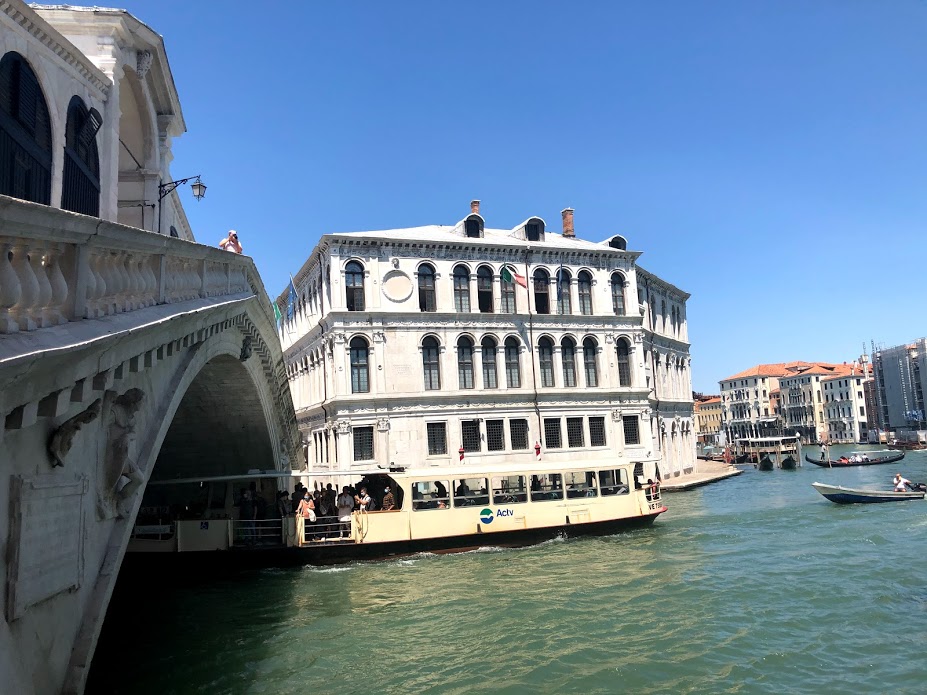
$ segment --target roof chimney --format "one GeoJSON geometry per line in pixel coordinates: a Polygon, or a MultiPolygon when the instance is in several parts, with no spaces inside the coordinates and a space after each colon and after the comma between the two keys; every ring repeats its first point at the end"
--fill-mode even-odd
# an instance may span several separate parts
{"type": "Polygon", "coordinates": [[[573,216],[574,212],[573,208],[565,208],[562,212],[563,229],[562,234],[563,237],[568,237],[573,238],[575,237],[573,216]]]}
{"type": "Polygon", "coordinates": [[[480,200],[471,200],[470,204],[471,208],[471,214],[479,214],[480,210],[480,200]]]}

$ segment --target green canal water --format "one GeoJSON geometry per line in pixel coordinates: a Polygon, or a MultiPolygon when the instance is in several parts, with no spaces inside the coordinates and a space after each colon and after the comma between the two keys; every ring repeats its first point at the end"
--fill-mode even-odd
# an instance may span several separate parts
{"type": "Polygon", "coordinates": [[[369,693],[374,692],[485,693],[927,693],[927,559],[927,502],[840,506],[828,502],[810,487],[813,481],[887,489],[897,469],[913,481],[927,480],[927,452],[910,452],[901,464],[829,471],[807,464],[797,471],[756,472],[751,466],[741,476],[693,491],[665,495],[668,510],[652,528],[610,537],[550,542],[526,549],[492,549],[447,556],[421,555],[405,559],[321,569],[271,570],[116,601],[95,659],[89,693],[369,693]]]}

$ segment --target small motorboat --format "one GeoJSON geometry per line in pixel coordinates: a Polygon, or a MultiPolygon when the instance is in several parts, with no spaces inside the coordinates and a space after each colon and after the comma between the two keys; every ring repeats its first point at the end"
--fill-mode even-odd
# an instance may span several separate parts
{"type": "MultiPolygon", "coordinates": [[[[877,503],[910,500],[915,499],[924,499],[926,492],[922,489],[902,492],[855,489],[840,486],[830,485],[814,482],[813,486],[820,494],[830,501],[840,504],[865,503],[877,503]]],[[[924,487],[918,484],[918,488],[924,487]]]]}
{"type": "Polygon", "coordinates": [[[815,459],[807,454],[804,459],[808,462],[821,467],[832,468],[837,468],[876,465],[891,463],[899,461],[905,457],[905,453],[903,452],[868,458],[868,460],[854,461],[846,457],[842,457],[836,460],[820,459],[815,459]]]}

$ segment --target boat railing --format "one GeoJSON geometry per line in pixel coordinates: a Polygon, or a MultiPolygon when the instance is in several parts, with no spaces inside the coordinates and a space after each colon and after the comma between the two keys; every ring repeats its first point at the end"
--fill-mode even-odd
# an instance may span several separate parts
{"type": "Polygon", "coordinates": [[[315,523],[304,517],[296,517],[297,533],[301,545],[330,540],[351,539],[351,524],[347,522],[340,522],[337,517],[325,517],[317,516],[315,523]]]}
{"type": "Polygon", "coordinates": [[[659,483],[658,481],[645,485],[644,490],[645,496],[650,510],[655,511],[663,507],[661,491],[659,483]]]}
{"type": "Polygon", "coordinates": [[[242,520],[231,520],[230,541],[232,546],[279,545],[285,543],[283,523],[280,519],[242,520]]]}

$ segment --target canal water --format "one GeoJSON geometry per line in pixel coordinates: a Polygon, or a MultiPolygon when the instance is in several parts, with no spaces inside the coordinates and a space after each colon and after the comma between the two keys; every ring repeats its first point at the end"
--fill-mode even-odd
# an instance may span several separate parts
{"type": "Polygon", "coordinates": [[[927,639],[927,503],[919,501],[874,505],[834,505],[811,488],[812,481],[886,489],[897,470],[913,481],[927,481],[927,452],[910,452],[902,463],[836,471],[807,465],[796,471],[755,471],[693,491],[665,495],[668,511],[651,528],[611,537],[558,541],[523,549],[491,549],[454,555],[432,555],[323,569],[267,570],[142,596],[121,585],[94,662],[89,693],[328,693],[368,695],[372,692],[492,693],[924,693],[927,687],[923,648],[927,639]]]}

